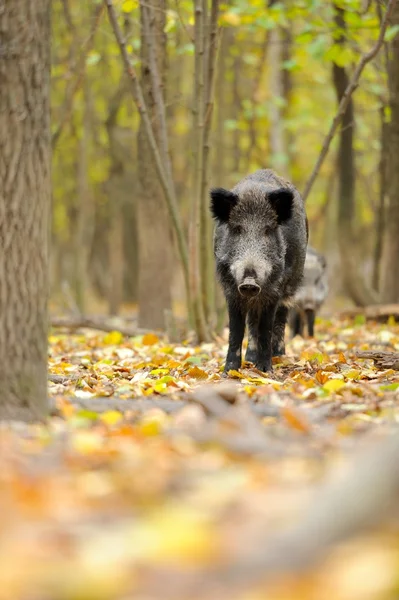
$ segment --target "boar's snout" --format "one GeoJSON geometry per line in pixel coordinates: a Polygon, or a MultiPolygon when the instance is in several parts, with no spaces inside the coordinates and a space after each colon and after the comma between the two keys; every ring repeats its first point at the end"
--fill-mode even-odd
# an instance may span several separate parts
{"type": "Polygon", "coordinates": [[[242,283],[238,287],[239,293],[243,296],[247,298],[255,297],[259,294],[261,290],[260,286],[256,283],[255,279],[251,277],[246,277],[242,283]]]}

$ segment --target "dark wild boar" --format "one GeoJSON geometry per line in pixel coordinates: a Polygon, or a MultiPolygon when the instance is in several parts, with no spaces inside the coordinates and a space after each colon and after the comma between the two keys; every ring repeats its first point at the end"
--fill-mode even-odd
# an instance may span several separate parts
{"type": "Polygon", "coordinates": [[[289,321],[292,337],[299,335],[303,336],[305,321],[307,325],[308,336],[314,337],[314,330],[315,316],[328,295],[328,287],[327,266],[325,257],[308,246],[306,255],[303,280],[301,285],[297,291],[295,297],[295,305],[290,312],[289,321]]]}
{"type": "Polygon", "coordinates": [[[214,251],[218,276],[224,291],[228,307],[230,332],[228,351],[224,371],[235,370],[241,367],[241,356],[246,318],[248,322],[249,336],[248,348],[245,359],[255,364],[257,368],[264,372],[272,370],[272,356],[285,354],[284,335],[289,307],[302,280],[308,235],[307,221],[302,198],[294,186],[270,170],[260,170],[240,181],[231,191],[221,188],[211,190],[211,211],[216,223],[214,238],[214,251]]]}

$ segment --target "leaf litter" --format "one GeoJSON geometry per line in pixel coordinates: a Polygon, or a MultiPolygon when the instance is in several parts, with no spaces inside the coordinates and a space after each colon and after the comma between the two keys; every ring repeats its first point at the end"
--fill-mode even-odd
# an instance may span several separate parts
{"type": "Polygon", "coordinates": [[[226,337],[196,347],[188,342],[173,344],[155,334],[126,338],[117,331],[105,334],[87,330],[71,335],[54,330],[49,340],[49,394],[53,413],[46,423],[2,425],[0,438],[0,599],[197,598],[253,600],[267,598],[314,599],[332,597],[339,599],[396,598],[398,589],[399,541],[394,527],[353,539],[330,551],[322,562],[299,574],[279,577],[271,583],[245,576],[239,586],[233,577],[210,577],[215,572],[240,573],[235,564],[256,564],[257,557],[249,558],[256,547],[273,548],[275,536],[302,522],[314,493],[333,472],[344,468],[367,435],[384,437],[399,419],[399,373],[357,353],[399,351],[399,326],[349,321],[319,321],[316,341],[296,338],[287,344],[287,356],[274,359],[274,374],[264,374],[245,362],[240,372],[231,372],[228,386],[221,374],[227,345],[226,337]]]}

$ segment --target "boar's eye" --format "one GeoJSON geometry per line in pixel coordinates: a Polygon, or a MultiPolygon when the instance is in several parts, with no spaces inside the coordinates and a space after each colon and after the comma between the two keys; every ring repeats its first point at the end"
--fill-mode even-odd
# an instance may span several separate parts
{"type": "Polygon", "coordinates": [[[231,232],[235,235],[240,235],[242,232],[242,227],[239,225],[235,225],[231,227],[231,232]]]}

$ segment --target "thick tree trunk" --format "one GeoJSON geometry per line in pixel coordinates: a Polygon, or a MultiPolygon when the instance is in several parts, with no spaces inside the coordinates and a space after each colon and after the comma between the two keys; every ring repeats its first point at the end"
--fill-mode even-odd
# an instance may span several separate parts
{"type": "Polygon", "coordinates": [[[47,325],[49,221],[51,192],[49,104],[50,92],[50,0],[13,0],[3,3],[0,12],[0,271],[0,419],[32,420],[44,417],[47,410],[47,325]]]}
{"type": "MultiPolygon", "coordinates": [[[[381,300],[386,303],[399,301],[399,272],[398,268],[399,252],[399,135],[399,35],[397,34],[391,45],[388,79],[391,120],[389,127],[387,184],[387,201],[385,205],[385,233],[381,269],[381,300]]],[[[397,3],[393,11],[391,25],[399,26],[399,4],[397,3]]]]}
{"type": "MultiPolygon", "coordinates": [[[[149,328],[163,328],[165,310],[171,308],[172,254],[172,239],[167,211],[164,203],[162,190],[159,184],[142,122],[141,122],[138,143],[138,172],[141,189],[138,201],[139,263],[139,326],[149,328]]],[[[164,32],[166,9],[166,0],[151,0],[152,10],[147,11],[151,23],[150,30],[157,60],[158,72],[163,83],[166,69],[166,37],[164,32]]],[[[143,21],[143,11],[147,7],[142,5],[141,9],[142,41],[141,45],[142,69],[141,76],[145,101],[152,118],[158,144],[160,144],[160,125],[157,113],[149,61],[149,48],[143,21]]]]}

